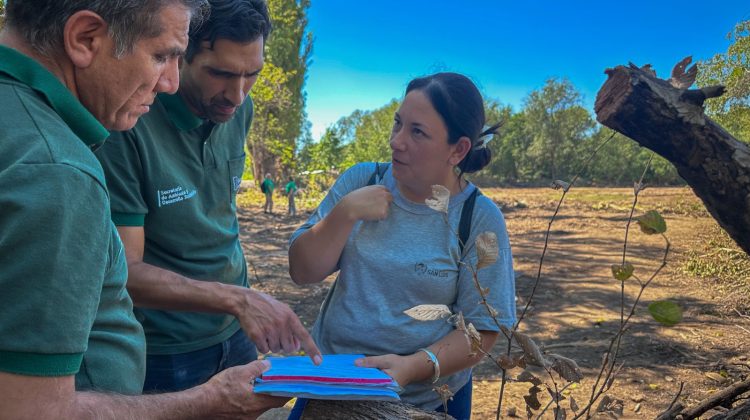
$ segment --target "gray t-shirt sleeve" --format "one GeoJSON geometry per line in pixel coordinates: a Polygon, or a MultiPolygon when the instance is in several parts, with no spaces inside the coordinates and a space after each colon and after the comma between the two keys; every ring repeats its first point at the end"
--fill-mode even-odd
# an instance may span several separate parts
{"type": "Polygon", "coordinates": [[[290,248],[297,238],[327,216],[343,197],[349,193],[366,185],[375,170],[375,163],[368,162],[354,165],[343,173],[335,182],[324,199],[306,222],[292,234],[289,244],[290,248]]]}
{"type": "MultiPolygon", "coordinates": [[[[498,241],[498,257],[495,263],[479,270],[477,274],[480,285],[484,288],[489,288],[487,299],[488,303],[498,312],[497,319],[501,324],[511,328],[516,320],[515,291],[515,277],[513,267],[511,249],[503,215],[489,198],[479,195],[476,202],[474,216],[472,222],[471,231],[465,253],[464,261],[476,268],[477,256],[475,243],[477,238],[482,232],[491,231],[496,234],[498,241]]],[[[471,269],[462,263],[459,271],[458,290],[458,295],[454,312],[462,311],[467,325],[470,321],[477,330],[498,331],[498,327],[488,315],[487,308],[483,305],[478,304],[481,300],[481,296],[476,288],[471,269]]]]}

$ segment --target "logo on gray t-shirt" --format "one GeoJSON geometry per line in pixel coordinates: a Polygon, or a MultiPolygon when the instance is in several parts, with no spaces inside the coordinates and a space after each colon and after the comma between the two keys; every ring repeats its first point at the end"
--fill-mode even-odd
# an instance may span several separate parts
{"type": "Polygon", "coordinates": [[[424,275],[428,275],[434,277],[439,277],[443,278],[448,277],[449,273],[445,270],[430,269],[426,264],[420,262],[416,264],[414,269],[417,274],[421,276],[424,275]]]}

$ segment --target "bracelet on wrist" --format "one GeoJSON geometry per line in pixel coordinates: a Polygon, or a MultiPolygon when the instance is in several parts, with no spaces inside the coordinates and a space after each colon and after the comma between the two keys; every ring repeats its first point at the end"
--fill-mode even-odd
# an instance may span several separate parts
{"type": "Polygon", "coordinates": [[[440,377],[440,369],[439,362],[437,358],[433,352],[426,348],[420,348],[417,352],[424,352],[428,357],[430,362],[433,366],[433,375],[431,379],[432,384],[436,383],[440,377]]]}

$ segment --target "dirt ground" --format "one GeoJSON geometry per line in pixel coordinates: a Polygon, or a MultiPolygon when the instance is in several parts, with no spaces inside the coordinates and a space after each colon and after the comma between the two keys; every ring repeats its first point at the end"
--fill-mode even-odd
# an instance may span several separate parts
{"type": "MultiPolygon", "coordinates": [[[[667,236],[671,242],[668,264],[645,291],[623,342],[618,360],[624,364],[608,395],[623,402],[622,418],[654,418],[669,405],[684,382],[679,400],[688,407],[727,385],[746,378],[750,372],[750,318],[745,296],[733,296],[734,291],[685,274],[682,267],[690,251],[703,244],[716,224],[708,215],[699,201],[688,188],[651,188],[641,193],[636,215],[652,209],[659,210],[668,223],[667,236]],[[685,311],[682,322],[672,327],[663,326],[652,319],[646,309],[648,303],[663,299],[675,300],[685,311]]],[[[620,283],[612,278],[610,266],[621,261],[627,220],[632,202],[632,189],[575,188],[567,196],[552,228],[539,286],[520,330],[529,335],[549,353],[556,353],[577,361],[585,376],[581,384],[566,391],[582,408],[587,402],[604,353],[620,322],[621,300],[620,283]]],[[[288,217],[282,204],[275,215],[265,215],[259,205],[243,205],[239,212],[244,247],[255,287],[290,305],[308,327],[313,323],[332,279],[318,285],[302,287],[293,284],[287,273],[287,242],[290,235],[310,214],[303,210],[298,217],[288,217]]],[[[487,189],[482,191],[498,203],[506,218],[517,272],[518,311],[524,307],[536,279],[546,229],[562,192],[549,189],[487,189]]],[[[500,384],[499,372],[492,362],[487,360],[474,369],[473,419],[495,419],[500,384]]],[[[641,279],[647,279],[661,263],[665,242],[658,236],[646,236],[633,224],[628,240],[627,257],[641,279]]],[[[501,416],[509,417],[508,409],[514,410],[519,417],[525,417],[524,396],[531,384],[514,382],[507,384],[501,416]]],[[[638,291],[637,283],[626,281],[625,300],[629,309],[638,291]]],[[[492,352],[495,356],[504,353],[508,342],[499,342],[492,352]]],[[[550,398],[545,393],[539,394],[543,407],[550,398]]],[[[514,378],[521,370],[515,369],[508,374],[514,378]]],[[[543,418],[552,417],[551,410],[543,418]]]]}

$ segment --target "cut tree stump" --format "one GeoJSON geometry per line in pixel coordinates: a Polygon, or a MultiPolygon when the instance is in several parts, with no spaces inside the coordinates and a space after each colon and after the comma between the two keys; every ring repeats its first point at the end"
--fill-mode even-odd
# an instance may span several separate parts
{"type": "Polygon", "coordinates": [[[750,254],[750,149],[747,144],[740,142],[703,113],[703,103],[707,98],[719,96],[725,91],[721,86],[690,90],[674,88],[669,82],[657,78],[649,66],[638,68],[632,64],[628,67],[620,66],[604,71],[609,77],[598,93],[595,104],[597,119],[600,123],[632,139],[641,145],[663,156],[675,166],[679,174],[692,188],[710,213],[745,252],[750,254]]]}
{"type": "Polygon", "coordinates": [[[437,412],[421,410],[413,406],[402,403],[379,401],[349,401],[327,400],[309,400],[302,415],[302,420],[329,419],[352,420],[402,420],[406,419],[419,420],[439,420],[448,419],[453,420],[453,417],[437,412]]]}

